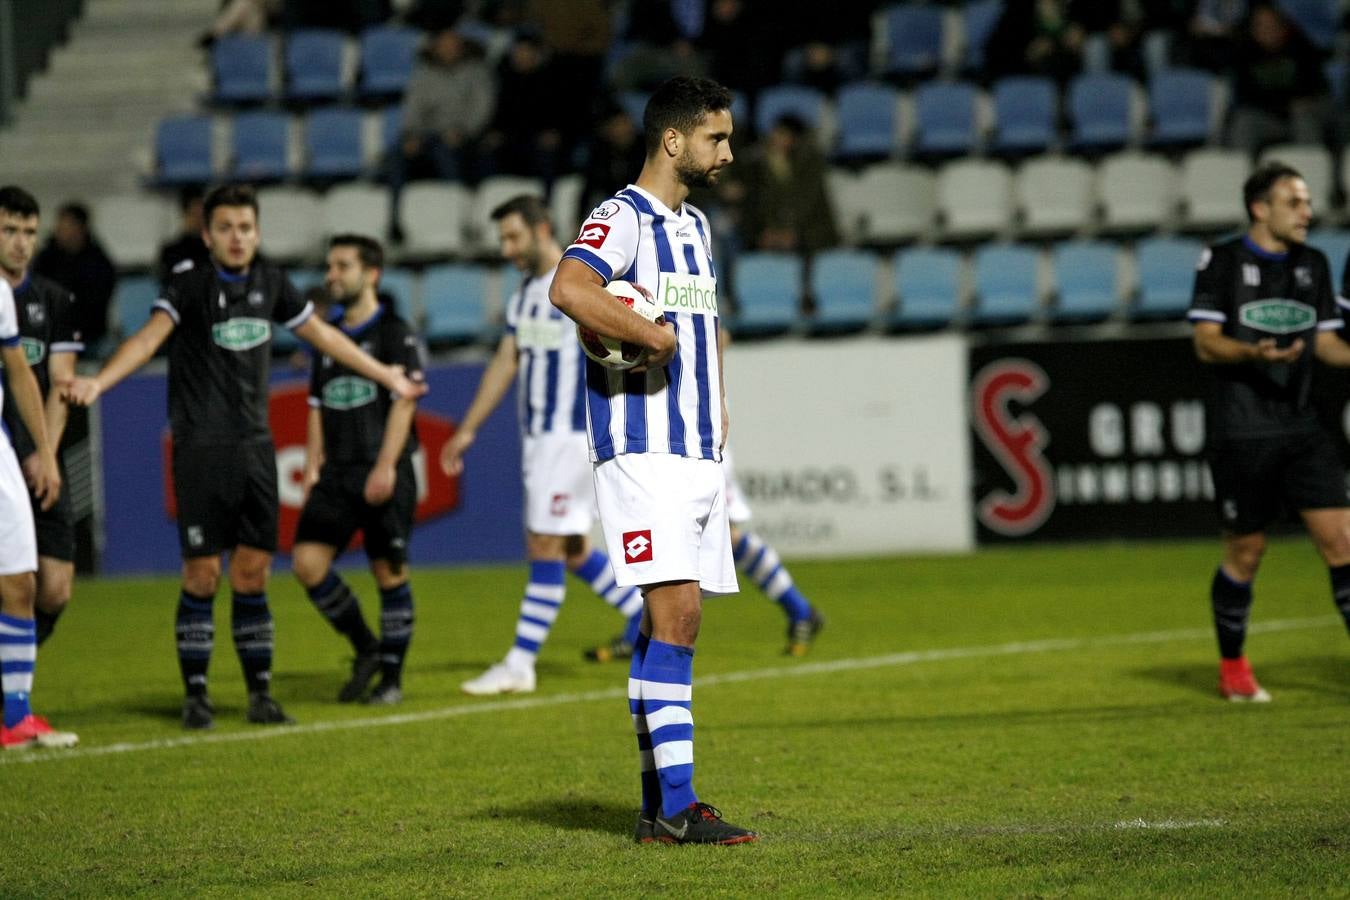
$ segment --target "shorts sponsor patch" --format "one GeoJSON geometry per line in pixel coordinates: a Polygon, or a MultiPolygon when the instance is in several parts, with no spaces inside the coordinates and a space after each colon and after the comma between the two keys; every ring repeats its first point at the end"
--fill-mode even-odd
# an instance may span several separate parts
{"type": "Polygon", "coordinates": [[[651,531],[647,529],[628,532],[624,532],[622,536],[625,558],[628,563],[649,562],[653,560],[653,546],[651,538],[651,531]]]}

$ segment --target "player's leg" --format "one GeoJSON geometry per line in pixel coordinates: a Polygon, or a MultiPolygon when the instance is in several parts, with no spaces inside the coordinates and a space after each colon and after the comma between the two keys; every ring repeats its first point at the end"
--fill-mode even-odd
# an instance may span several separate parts
{"type": "Polygon", "coordinates": [[[75,542],[73,514],[68,492],[63,491],[57,502],[51,509],[43,511],[35,504],[33,508],[38,552],[38,589],[35,614],[39,647],[51,636],[57,621],[66,608],[71,598],[74,576],[74,558],[75,542]]]}
{"type": "MultiPolygon", "coordinates": [[[[55,731],[45,719],[32,713],[31,700],[37,651],[36,629],[34,619],[36,592],[36,574],[32,570],[0,573],[0,691],[3,695],[3,719],[0,723],[0,747],[6,750],[23,748],[33,745],[49,747],[72,747],[79,741],[74,733],[55,731]]],[[[15,555],[0,553],[0,571],[15,568],[15,555]]],[[[13,536],[15,521],[8,527],[0,523],[0,539],[13,536]]],[[[31,536],[27,544],[8,548],[33,553],[31,536]]]]}
{"type": "Polygon", "coordinates": [[[730,529],[734,557],[737,568],[755,583],[761,592],[780,605],[788,619],[786,654],[800,657],[807,653],[815,636],[823,628],[824,619],[799,591],[792,576],[775,550],[754,532],[742,528],[733,522],[730,529]]]}
{"type": "Polygon", "coordinates": [[[187,557],[182,564],[182,580],[175,620],[176,649],[185,692],[183,711],[183,726],[190,729],[207,729],[213,727],[213,708],[208,695],[208,670],[214,643],[213,601],[221,578],[221,564],[219,555],[187,557]]]}
{"type": "Polygon", "coordinates": [[[373,705],[394,705],[402,700],[402,677],[414,627],[414,602],[407,566],[386,558],[371,559],[371,570],[379,589],[381,601],[381,630],[378,645],[378,658],[380,662],[380,681],[363,701],[373,705]]]}
{"type": "Polygon", "coordinates": [[[640,590],[634,586],[620,586],[617,582],[608,556],[602,550],[592,547],[588,535],[581,534],[568,537],[566,548],[566,565],[568,570],[587,583],[596,594],[626,619],[625,630],[607,643],[585,650],[585,657],[595,662],[604,662],[631,657],[638,636],[643,613],[643,598],[640,590]]]}
{"type": "Polygon", "coordinates": [[[1344,472],[1339,454],[1327,435],[1320,431],[1300,446],[1297,457],[1288,468],[1285,477],[1285,492],[1289,505],[1299,510],[1310,535],[1328,568],[1334,600],[1350,629],[1350,514],[1345,487],[1344,472]]]}
{"type": "Polygon", "coordinates": [[[1304,509],[1301,514],[1309,533],[1328,567],[1334,601],[1345,621],[1347,628],[1350,629],[1350,509],[1344,508],[1304,509]]]}

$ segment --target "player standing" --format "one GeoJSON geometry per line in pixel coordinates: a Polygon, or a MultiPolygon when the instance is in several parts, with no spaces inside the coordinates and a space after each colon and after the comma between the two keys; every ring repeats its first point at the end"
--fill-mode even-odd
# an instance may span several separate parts
{"type": "Polygon", "coordinates": [[[549,293],[552,302],[571,318],[600,334],[650,349],[648,367],[634,374],[587,364],[587,415],[597,497],[602,526],[620,584],[641,586],[645,601],[642,627],[630,665],[629,695],[641,760],[643,805],[635,836],[640,841],[731,844],[755,840],[756,833],[724,823],[715,807],[699,802],[693,787],[692,661],[701,618],[701,595],[736,592],[721,456],[727,427],[715,278],[706,215],[684,202],[692,187],[715,185],[720,171],[731,162],[731,92],[708,79],[677,77],[658,87],[643,112],[647,157],[637,181],[592,211],[560,264],[549,293]],[[663,327],[634,315],[602,288],[615,277],[648,287],[666,312],[663,327]]]}
{"type": "Polygon", "coordinates": [[[1329,570],[1334,598],[1350,627],[1350,513],[1343,466],[1332,441],[1320,425],[1310,398],[1315,358],[1334,367],[1350,367],[1350,347],[1334,331],[1341,326],[1326,256],[1305,244],[1312,213],[1307,186],[1297,170],[1273,161],[1257,169],[1242,186],[1250,223],[1246,234],[1207,248],[1199,263],[1189,318],[1194,324],[1194,345],[1199,360],[1212,366],[1217,383],[1208,408],[1209,454],[1223,534],[1223,557],[1211,585],[1211,599],[1221,658],[1219,690],[1223,698],[1264,703],[1271,698],[1256,680],[1243,650],[1252,598],[1252,584],[1266,546],[1264,530],[1284,509],[1297,510],[1329,570]]]}
{"type": "Polygon", "coordinates": [[[336,329],[315,317],[280,268],[258,256],[260,236],[256,195],[248,185],[226,185],[211,191],[204,204],[205,239],[213,264],[204,268],[183,260],[155,304],[149,322],[120,345],[96,376],[76,378],[66,392],[71,402],[86,406],[147,362],[169,338],[168,402],[173,444],[173,477],[183,569],[176,621],[178,658],[186,692],[182,724],[189,729],[212,728],[214,709],[207,695],[207,670],[214,642],[212,603],[221,578],[221,553],[229,553],[228,579],[232,590],[232,633],[249,692],[247,720],[261,725],[291,722],[270,692],[274,626],[264,591],[277,538],[278,494],[276,460],[266,413],[273,323],[283,324],[320,351],[403,397],[426,392],[396,369],[373,360],[336,329]]]}
{"type": "MultiPolygon", "coordinates": [[[[30,264],[35,254],[39,224],[39,206],[31,194],[17,186],[0,187],[0,275],[12,288],[23,350],[44,398],[47,436],[61,465],[59,446],[67,422],[68,408],[51,385],[68,383],[75,375],[76,358],[84,347],[75,328],[75,298],[61,285],[31,271],[30,264]]],[[[50,635],[70,599],[74,574],[75,526],[69,492],[63,491],[52,506],[46,509],[35,493],[32,499],[38,557],[35,617],[39,647],[50,635]]],[[[9,397],[4,407],[4,424],[10,434],[26,482],[33,488],[41,466],[34,441],[9,397]]]]}
{"type": "MultiPolygon", "coordinates": [[[[350,641],[356,654],[351,677],[338,693],[338,701],[391,705],[402,700],[401,678],[413,627],[413,600],[406,561],[417,496],[412,456],[417,446],[414,397],[393,397],[364,377],[325,354],[314,357],[311,377],[304,482],[306,497],[296,532],[292,569],[320,613],[350,641]],[[360,528],[364,546],[381,598],[381,634],[378,640],[364,621],[358,600],[331,565],[360,528]],[[367,696],[366,688],[378,672],[382,680],[367,696]]],[[[406,322],[376,298],[384,263],[383,248],[373,238],[349,233],[332,237],[327,255],[326,287],[330,298],[343,311],[337,327],[377,361],[402,367],[411,377],[420,378],[423,367],[419,340],[406,322]]]]}
{"type": "MultiPolygon", "coordinates": [[[[32,714],[30,702],[37,648],[36,627],[34,619],[38,557],[29,490],[9,440],[0,438],[0,691],[3,695],[3,718],[0,722],[0,744],[5,750],[36,746],[72,747],[78,740],[75,734],[56,731],[41,717],[32,714]]],[[[44,508],[50,508],[57,499],[62,485],[53,445],[49,441],[44,419],[41,392],[24,353],[12,292],[8,281],[0,278],[0,360],[4,365],[7,383],[21,417],[34,441],[39,462],[30,487],[44,508]]],[[[0,404],[5,392],[0,388],[0,404]]]]}
{"type": "Polygon", "coordinates": [[[565,598],[565,572],[572,571],[628,619],[628,641],[636,640],[643,602],[637,587],[618,585],[607,555],[591,547],[588,536],[595,514],[594,484],[587,452],[584,359],[571,322],[549,302],[548,291],[562,254],[541,199],[522,194],[493,210],[503,257],[519,269],[525,278],[506,306],[506,332],[458,429],[442,451],[441,464],[448,475],[463,471],[463,455],[474,442],[478,430],[515,382],[521,437],[529,579],[520,608],[515,640],[503,661],[461,686],[466,693],[479,695],[535,690],[535,661],[565,598]]]}

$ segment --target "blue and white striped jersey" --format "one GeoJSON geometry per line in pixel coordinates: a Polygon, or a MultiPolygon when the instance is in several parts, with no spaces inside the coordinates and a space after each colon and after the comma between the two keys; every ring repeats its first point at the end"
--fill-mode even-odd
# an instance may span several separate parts
{"type": "Polygon", "coordinates": [[[722,437],[717,288],[706,215],[687,203],[677,213],[665,207],[656,197],[631,184],[595,209],[586,219],[575,242],[563,254],[591,266],[607,283],[616,278],[644,286],[654,295],[677,334],[678,350],[668,366],[637,374],[607,369],[593,362],[587,361],[587,411],[592,460],[602,461],[624,453],[665,453],[718,461],[722,437]]]}
{"type": "Polygon", "coordinates": [[[506,306],[507,332],[515,336],[517,347],[518,373],[516,387],[518,418],[522,435],[584,431],[586,426],[584,358],[572,323],[549,300],[548,293],[555,269],[544,275],[525,278],[506,306]]]}
{"type": "MultiPolygon", "coordinates": [[[[17,312],[11,287],[7,281],[0,279],[0,346],[8,347],[19,346],[21,339],[17,312]]],[[[3,382],[0,382],[0,405],[3,405],[4,397],[3,382]]],[[[4,435],[5,440],[9,438],[7,430],[4,435]]],[[[0,429],[4,424],[0,422],[0,429]]]]}

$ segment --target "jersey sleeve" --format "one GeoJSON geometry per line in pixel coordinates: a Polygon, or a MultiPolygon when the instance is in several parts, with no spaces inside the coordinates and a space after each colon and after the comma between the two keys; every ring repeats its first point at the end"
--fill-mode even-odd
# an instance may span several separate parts
{"type": "Polygon", "coordinates": [[[84,350],[83,341],[75,323],[75,299],[73,294],[64,290],[52,301],[52,328],[50,346],[50,351],[54,353],[67,352],[78,354],[84,350]]]}
{"type": "Polygon", "coordinates": [[[16,306],[11,288],[8,282],[0,278],[0,344],[7,347],[19,345],[20,337],[16,306]]]}
{"type": "Polygon", "coordinates": [[[280,276],[278,296],[272,315],[273,320],[292,330],[304,324],[314,313],[314,307],[295,287],[287,276],[283,272],[280,276]]]}
{"type": "Polygon", "coordinates": [[[1314,250],[1312,255],[1315,263],[1317,290],[1317,331],[1335,331],[1341,329],[1345,324],[1334,286],[1329,261],[1323,253],[1314,250]]]}
{"type": "Polygon", "coordinates": [[[520,316],[520,312],[525,288],[525,281],[522,281],[521,285],[512,293],[506,305],[505,312],[505,333],[514,335],[517,330],[520,316]]]}
{"type": "Polygon", "coordinates": [[[1341,283],[1339,294],[1337,298],[1337,304],[1344,310],[1350,311],[1350,253],[1348,253],[1343,265],[1341,283]]]}
{"type": "Polygon", "coordinates": [[[636,209],[623,199],[609,199],[591,212],[583,223],[577,237],[564,253],[563,257],[577,259],[596,271],[606,283],[627,272],[636,259],[639,239],[639,222],[636,209]]]}
{"type": "Polygon", "coordinates": [[[312,408],[320,408],[322,403],[320,380],[322,355],[316,352],[311,354],[311,361],[308,396],[308,405],[312,408]]]}
{"type": "Polygon", "coordinates": [[[158,297],[152,305],[152,312],[158,310],[168,315],[176,326],[181,325],[181,320],[183,308],[182,302],[186,281],[184,277],[177,276],[170,279],[161,289],[158,297]]]}
{"type": "Polygon", "coordinates": [[[1205,247],[1198,261],[1192,300],[1186,317],[1192,322],[1210,321],[1225,324],[1228,319],[1227,304],[1230,283],[1227,277],[1226,254],[1211,247],[1205,247]]]}
{"type": "Polygon", "coordinates": [[[418,336],[404,320],[396,319],[390,329],[386,352],[388,357],[385,361],[390,364],[403,366],[406,376],[414,380],[419,380],[423,377],[425,366],[425,358],[421,342],[418,336]]]}

